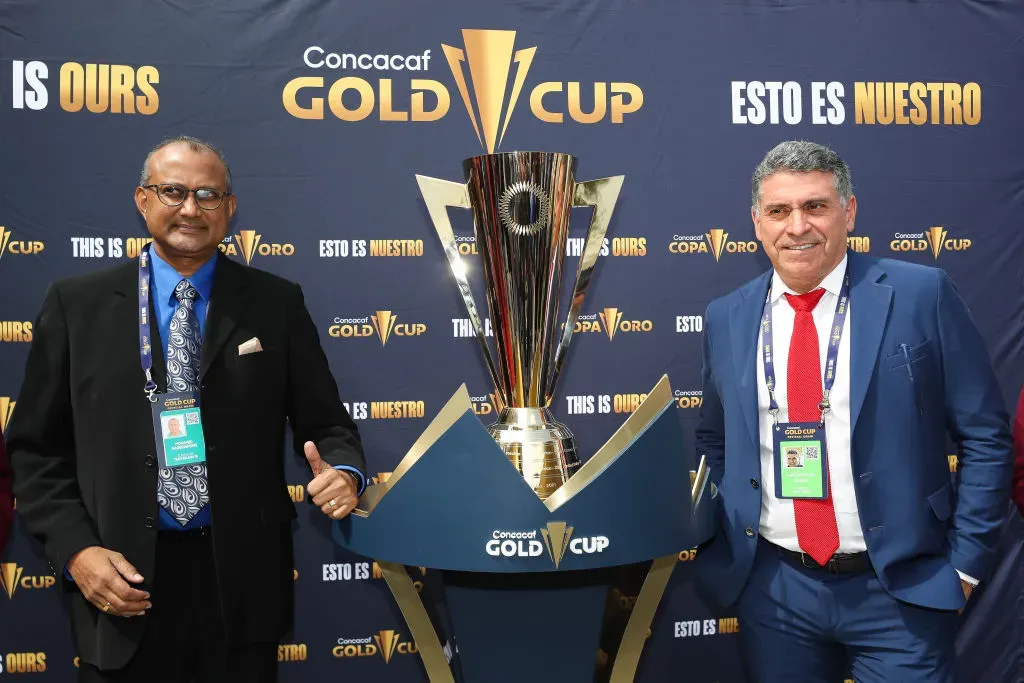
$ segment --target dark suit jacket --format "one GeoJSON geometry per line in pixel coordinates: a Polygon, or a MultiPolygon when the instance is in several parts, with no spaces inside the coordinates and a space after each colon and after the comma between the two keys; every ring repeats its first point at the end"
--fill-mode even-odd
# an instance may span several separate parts
{"type": "MultiPolygon", "coordinates": [[[[63,576],[63,569],[73,553],[96,544],[122,553],[146,578],[145,588],[152,588],[157,534],[157,468],[150,404],[144,393],[137,318],[138,266],[135,259],[114,268],[57,282],[48,291],[37,323],[15,416],[9,425],[8,446],[13,464],[19,509],[29,529],[42,543],[61,587],[69,593],[72,624],[80,657],[102,669],[125,666],[139,642],[147,617],[123,618],[101,614],[63,576]]],[[[229,641],[276,643],[291,625],[293,606],[293,554],[290,523],[297,514],[287,492],[282,453],[286,419],[291,422],[298,457],[306,440],[314,440],[327,463],[365,468],[359,435],[342,403],[299,286],[265,272],[242,266],[218,254],[201,356],[201,397],[211,503],[213,550],[229,641]],[[258,336],[264,351],[239,356],[238,345],[258,336]]],[[[153,339],[154,378],[164,392],[165,373],[161,339],[153,339]]]]}
{"type": "Polygon", "coordinates": [[[0,434],[0,554],[2,554],[9,538],[14,516],[12,485],[10,464],[4,447],[2,431],[0,434]]]}
{"type": "MultiPolygon", "coordinates": [[[[851,456],[858,510],[871,563],[884,589],[900,600],[935,609],[951,610],[963,607],[964,597],[956,569],[985,582],[991,575],[1000,527],[1006,515],[1012,469],[1012,448],[1008,418],[983,339],[948,277],[940,269],[849,253],[851,456]],[[960,462],[958,490],[952,489],[946,449],[947,435],[958,444],[960,462]],[[900,344],[909,344],[909,354],[900,353],[900,344]]],[[[724,606],[734,602],[748,579],[754,560],[761,510],[757,358],[760,320],[772,272],[768,272],[709,305],[705,323],[701,419],[696,436],[697,453],[707,455],[714,481],[720,485],[720,532],[698,558],[696,573],[724,606]]]]}

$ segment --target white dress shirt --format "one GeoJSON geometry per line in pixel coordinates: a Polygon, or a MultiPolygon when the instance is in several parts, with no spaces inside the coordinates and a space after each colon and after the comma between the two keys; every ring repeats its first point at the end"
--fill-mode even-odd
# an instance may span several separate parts
{"type": "MultiPolygon", "coordinates": [[[[849,307],[857,305],[851,298],[839,347],[835,379],[830,395],[831,411],[826,415],[825,424],[828,468],[839,536],[838,553],[854,553],[866,550],[854,489],[851,456],[850,361],[851,318],[849,307]]],[[[789,550],[800,552],[792,500],[775,498],[773,438],[773,420],[768,410],[770,402],[764,372],[764,360],[759,337],[757,367],[762,504],[759,533],[767,540],[789,550]]],[[[795,311],[784,297],[785,293],[795,294],[775,272],[771,284],[772,342],[775,373],[775,395],[779,408],[778,419],[780,423],[788,421],[787,371],[789,348],[795,320],[795,311]]],[[[819,376],[824,377],[828,339],[847,266],[847,256],[819,285],[825,292],[812,313],[818,336],[820,363],[819,376]]]]}
{"type": "MultiPolygon", "coordinates": [[[[857,305],[851,296],[847,306],[847,314],[839,346],[835,380],[829,396],[831,409],[825,420],[828,468],[839,537],[838,553],[853,553],[865,551],[866,547],[855,495],[851,456],[850,367],[852,318],[849,307],[857,305]]],[[[792,499],[775,498],[773,420],[768,410],[770,404],[764,371],[764,359],[759,336],[758,345],[757,374],[762,503],[759,532],[767,540],[789,550],[802,552],[798,540],[792,499]]],[[[780,423],[788,421],[787,376],[789,346],[795,321],[795,311],[784,297],[784,293],[797,294],[774,272],[771,283],[772,341],[775,374],[775,395],[779,408],[778,419],[780,423]]],[[[820,363],[819,376],[824,377],[828,339],[847,266],[847,256],[826,276],[819,286],[826,290],[812,313],[818,336],[820,363]]],[[[978,580],[956,569],[959,576],[972,585],[978,585],[978,580]]]]}

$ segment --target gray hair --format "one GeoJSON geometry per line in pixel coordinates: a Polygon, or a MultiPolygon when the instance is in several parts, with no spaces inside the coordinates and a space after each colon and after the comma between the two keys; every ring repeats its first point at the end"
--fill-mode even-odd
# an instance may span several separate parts
{"type": "Polygon", "coordinates": [[[832,149],[816,143],[802,140],[792,140],[780,143],[770,150],[755,170],[752,179],[752,209],[756,214],[759,210],[761,185],[766,178],[777,172],[812,172],[819,171],[832,173],[833,183],[844,208],[853,194],[849,167],[832,149]]]}
{"type": "Polygon", "coordinates": [[[160,150],[169,145],[177,143],[186,143],[190,150],[197,153],[208,151],[216,155],[225,169],[226,188],[229,193],[232,189],[232,179],[230,167],[222,151],[212,144],[198,138],[186,135],[180,135],[166,138],[153,147],[145,158],[140,176],[140,185],[148,185],[151,176],[150,163],[152,156],[160,150]]]}

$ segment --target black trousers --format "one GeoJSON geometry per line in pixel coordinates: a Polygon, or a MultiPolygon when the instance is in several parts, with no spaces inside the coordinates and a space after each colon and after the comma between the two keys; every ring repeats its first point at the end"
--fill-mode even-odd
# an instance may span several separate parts
{"type": "Polygon", "coordinates": [[[223,683],[229,681],[244,681],[248,683],[275,683],[277,679],[277,643],[228,644],[225,639],[210,536],[189,532],[158,532],[155,579],[151,593],[152,606],[143,639],[126,668],[105,672],[83,662],[79,672],[79,683],[223,683]]]}

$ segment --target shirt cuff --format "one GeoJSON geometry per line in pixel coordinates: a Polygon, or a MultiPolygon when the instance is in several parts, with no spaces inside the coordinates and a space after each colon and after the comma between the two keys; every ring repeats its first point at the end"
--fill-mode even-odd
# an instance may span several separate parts
{"type": "Polygon", "coordinates": [[[76,583],[75,582],[73,578],[70,574],[67,567],[66,565],[63,572],[66,579],[66,580],[72,583],[76,583]]]}
{"type": "Polygon", "coordinates": [[[338,465],[333,467],[337,470],[345,471],[351,473],[356,479],[358,487],[357,496],[361,496],[366,487],[366,481],[364,475],[357,469],[353,467],[344,465],[338,465]]]}
{"type": "Polygon", "coordinates": [[[975,587],[979,584],[978,580],[958,570],[956,570],[961,579],[971,585],[975,587]]]}

